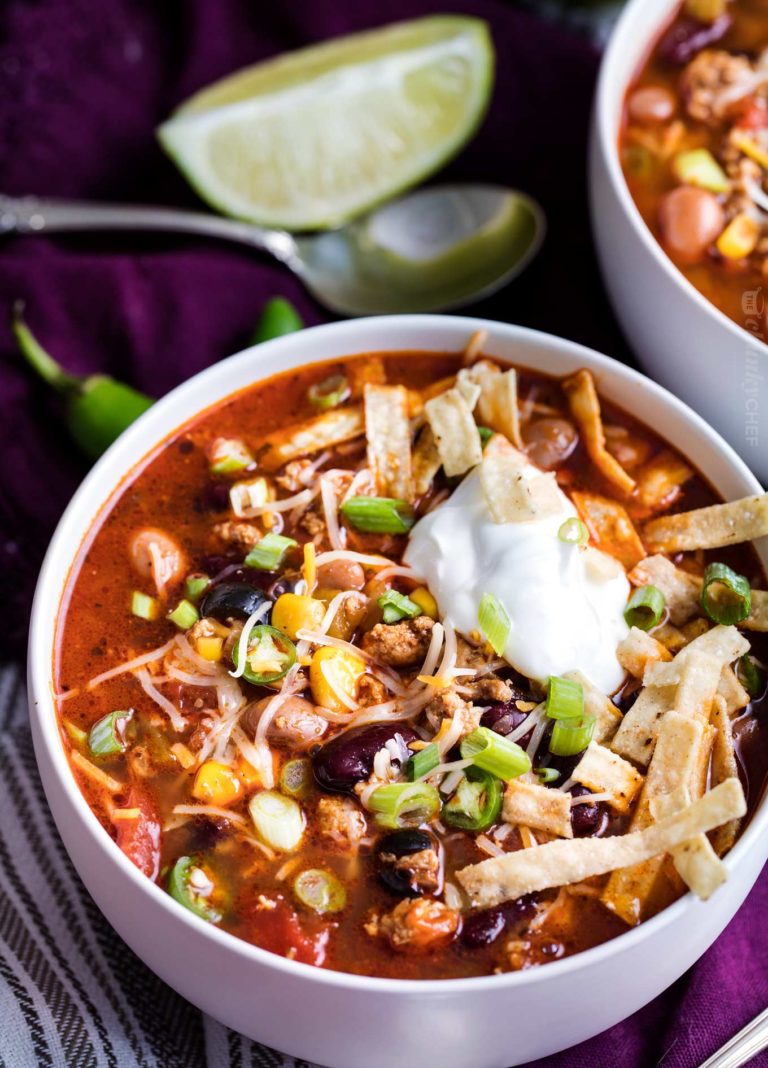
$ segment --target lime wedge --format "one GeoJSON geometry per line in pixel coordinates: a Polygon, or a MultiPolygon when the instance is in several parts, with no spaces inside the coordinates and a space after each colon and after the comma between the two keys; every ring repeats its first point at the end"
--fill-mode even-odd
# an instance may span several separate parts
{"type": "Polygon", "coordinates": [[[433,16],[327,42],[239,71],[190,98],[157,132],[162,145],[202,197],[223,213],[266,225],[295,231],[331,227],[358,215],[430,175],[459,150],[475,130],[487,106],[493,81],[493,49],[486,23],[470,17],[433,16]]]}

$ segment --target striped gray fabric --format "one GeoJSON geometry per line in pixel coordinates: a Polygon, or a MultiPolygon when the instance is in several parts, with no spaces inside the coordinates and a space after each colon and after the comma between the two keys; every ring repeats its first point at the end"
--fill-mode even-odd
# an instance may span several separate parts
{"type": "Polygon", "coordinates": [[[28,724],[25,687],[20,667],[8,666],[0,670],[0,1068],[276,1068],[308,1068],[312,1066],[251,1042],[201,1013],[153,975],[112,930],[90,898],[72,866],[55,829],[38,776],[28,724]]]}

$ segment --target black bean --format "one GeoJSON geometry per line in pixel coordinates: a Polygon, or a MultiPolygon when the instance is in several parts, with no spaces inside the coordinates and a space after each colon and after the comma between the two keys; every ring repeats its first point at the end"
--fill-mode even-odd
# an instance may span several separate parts
{"type": "Polygon", "coordinates": [[[313,757],[314,776],[321,787],[334,792],[350,792],[358,782],[365,780],[371,775],[375,754],[398,734],[402,740],[402,763],[407,757],[406,745],[418,737],[411,728],[401,723],[371,725],[353,729],[337,736],[321,747],[313,757]]]}
{"type": "Polygon", "coordinates": [[[204,509],[210,511],[222,512],[228,510],[230,502],[229,495],[229,484],[217,481],[208,484],[202,494],[201,503],[204,509]]]}
{"type": "Polygon", "coordinates": [[[390,853],[398,857],[414,854],[434,847],[433,838],[427,833],[417,829],[402,829],[385,835],[378,841],[377,848],[378,853],[390,853]]]}
{"type": "Polygon", "coordinates": [[[661,40],[658,50],[661,57],[671,63],[682,66],[686,65],[698,53],[723,37],[733,23],[730,14],[724,13],[709,24],[689,17],[683,17],[676,20],[661,40]]]}
{"type": "Polygon", "coordinates": [[[420,896],[420,890],[411,885],[409,872],[396,870],[391,867],[383,867],[378,873],[378,878],[381,884],[390,892],[400,897],[415,897],[420,896]]]}
{"type": "Polygon", "coordinates": [[[209,591],[202,600],[200,607],[201,614],[224,622],[229,619],[246,619],[262,605],[266,603],[271,606],[259,622],[268,624],[272,602],[263,591],[252,586],[230,581],[219,584],[209,591]]]}

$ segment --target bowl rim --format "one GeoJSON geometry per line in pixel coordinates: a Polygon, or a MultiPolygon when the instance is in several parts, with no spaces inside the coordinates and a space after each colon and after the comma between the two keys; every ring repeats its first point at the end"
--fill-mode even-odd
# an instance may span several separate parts
{"type": "MultiPolygon", "coordinates": [[[[270,377],[295,365],[280,361],[297,343],[297,333],[245,349],[195,374],[165,395],[132,425],[90,470],[67,506],[50,541],[36,586],[29,631],[28,660],[29,706],[38,765],[43,772],[42,745],[47,764],[68,803],[69,811],[107,865],[116,866],[152,905],[165,912],[169,920],[187,925],[190,932],[245,960],[326,985],[390,995],[416,993],[428,997],[533,984],[598,965],[661,931],[695,907],[712,907],[689,892],[654,917],[608,941],[543,967],[496,975],[438,979],[402,979],[360,975],[304,964],[272,953],[198,919],[132,864],[106,833],[75,782],[58,729],[58,715],[53,696],[52,650],[46,636],[54,635],[71,566],[99,516],[131,475],[165,440],[201,412],[209,409],[244,387],[212,389],[214,399],[175,419],[172,428],[157,436],[152,427],[175,408],[186,410],[201,381],[223,379],[227,370],[246,366],[258,348],[260,361],[254,369],[253,384],[267,375],[260,373],[271,357],[270,377]],[[95,512],[87,502],[92,489],[107,483],[95,512]],[[126,464],[122,453],[132,454],[126,464]],[[50,603],[58,607],[52,617],[50,603]]],[[[628,391],[639,384],[677,420],[699,431],[727,460],[729,470],[756,493],[764,492],[758,481],[734,450],[699,416],[675,396],[639,372],[589,348],[563,338],[511,324],[470,317],[414,314],[342,321],[304,329],[300,336],[308,355],[297,367],[329,358],[310,354],[313,339],[328,335],[343,344],[346,336],[369,335],[373,344],[360,344],[357,353],[418,351],[418,345],[387,344],[387,333],[449,331],[457,340],[456,349],[478,330],[488,330],[491,353],[494,337],[521,345],[519,365],[527,366],[525,345],[544,347],[572,361],[574,369],[585,366],[606,375],[628,391]]],[[[762,796],[748,826],[724,861],[731,877],[754,840],[768,832],[768,797],[762,796]]]]}
{"type": "Polygon", "coordinates": [[[613,189],[638,238],[673,284],[677,285],[701,310],[710,315],[741,342],[747,337],[768,363],[768,347],[746,328],[729,317],[694,286],[666,253],[642,216],[631,194],[619,161],[618,142],[619,126],[615,124],[612,112],[618,96],[622,100],[638,71],[638,66],[628,69],[623,54],[628,40],[635,37],[639,27],[643,27],[643,54],[647,56],[663,31],[666,19],[681,6],[682,0],[655,0],[652,21],[646,13],[650,0],[629,0],[613,28],[600,65],[593,107],[594,131],[604,165],[613,189]]]}

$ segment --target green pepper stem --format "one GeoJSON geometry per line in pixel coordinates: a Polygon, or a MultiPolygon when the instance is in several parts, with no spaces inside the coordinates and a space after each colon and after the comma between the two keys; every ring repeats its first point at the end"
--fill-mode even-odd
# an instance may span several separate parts
{"type": "Polygon", "coordinates": [[[62,393],[80,389],[82,384],[81,379],[66,372],[45,350],[30,331],[22,317],[23,303],[19,301],[14,306],[12,315],[11,328],[21,353],[26,361],[39,376],[54,389],[62,393]]]}

